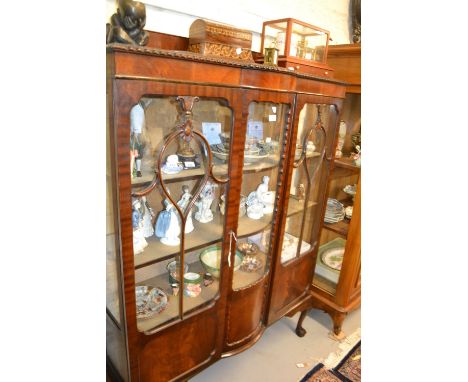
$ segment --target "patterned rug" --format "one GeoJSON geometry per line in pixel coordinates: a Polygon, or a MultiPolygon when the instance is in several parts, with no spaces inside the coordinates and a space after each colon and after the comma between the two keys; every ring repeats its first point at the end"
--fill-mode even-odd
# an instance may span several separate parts
{"type": "Polygon", "coordinates": [[[300,382],[361,382],[361,341],[359,341],[345,356],[338,364],[337,366],[331,369],[325,368],[324,364],[320,363],[317,365],[310,371],[304,377],[300,382]]]}

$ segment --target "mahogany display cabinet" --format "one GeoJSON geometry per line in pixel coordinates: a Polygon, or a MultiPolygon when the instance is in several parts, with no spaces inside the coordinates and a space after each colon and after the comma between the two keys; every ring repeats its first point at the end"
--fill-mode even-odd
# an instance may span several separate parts
{"type": "Polygon", "coordinates": [[[186,380],[222,357],[233,355],[253,345],[269,325],[286,315],[293,315],[309,300],[330,171],[345,88],[342,82],[253,63],[201,56],[195,53],[111,44],[107,48],[107,358],[109,369],[121,380],[149,382],[186,380]]]}
{"type": "Polygon", "coordinates": [[[341,330],[343,322],[348,313],[359,307],[361,302],[361,179],[360,158],[358,165],[353,157],[360,148],[361,118],[361,47],[359,43],[329,46],[329,62],[335,69],[336,77],[347,82],[346,97],[343,104],[337,149],[341,147],[341,156],[337,154],[333,161],[328,183],[327,198],[339,203],[351,213],[338,221],[334,221],[332,217],[324,221],[320,236],[320,245],[316,261],[315,273],[310,291],[312,297],[306,305],[306,309],[302,311],[296,331],[299,336],[303,336],[307,331],[301,326],[309,308],[321,309],[329,314],[333,322],[333,333],[340,338],[344,335],[341,330]]]}

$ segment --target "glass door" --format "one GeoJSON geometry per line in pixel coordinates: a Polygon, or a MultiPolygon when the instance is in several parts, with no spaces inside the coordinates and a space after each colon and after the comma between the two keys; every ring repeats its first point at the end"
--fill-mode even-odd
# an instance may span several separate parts
{"type": "Polygon", "coordinates": [[[269,286],[273,251],[278,229],[280,205],[285,174],[285,158],[290,117],[295,97],[289,94],[249,90],[245,92],[243,102],[242,125],[238,128],[237,156],[243,164],[236,180],[236,186],[240,192],[239,203],[231,206],[230,212],[237,221],[237,229],[232,238],[231,253],[232,280],[228,299],[226,321],[226,336],[224,352],[228,354],[236,349],[246,346],[259,338],[265,326],[265,311],[267,306],[266,291],[269,286]]]}
{"type": "Polygon", "coordinates": [[[284,191],[284,207],[282,211],[280,237],[277,243],[278,258],[276,260],[274,279],[272,287],[268,323],[270,324],[283,316],[300,298],[306,294],[311,282],[311,270],[313,266],[313,255],[317,249],[321,215],[324,201],[337,122],[338,110],[335,105],[315,102],[321,98],[308,96],[299,96],[296,109],[296,117],[295,124],[297,131],[290,149],[288,175],[290,181],[288,189],[284,191]]]}
{"type": "Polygon", "coordinates": [[[327,200],[323,226],[320,237],[319,249],[317,257],[313,284],[327,294],[336,296],[344,263],[344,259],[350,251],[347,246],[353,216],[360,216],[360,206],[355,209],[355,201],[360,181],[361,124],[360,107],[360,95],[348,93],[345,101],[338,132],[338,138],[332,173],[329,179],[327,200]]]}
{"type": "Polygon", "coordinates": [[[333,124],[336,119],[329,117],[337,115],[333,105],[319,104],[305,104],[299,115],[298,132],[296,143],[295,152],[284,234],[281,252],[281,264],[285,264],[312,251],[317,244],[317,227],[320,210],[320,196],[324,189],[324,185],[321,181],[324,174],[323,169],[324,159],[330,156],[333,139],[334,128],[333,124]]]}
{"type": "Polygon", "coordinates": [[[228,182],[229,146],[223,143],[231,139],[233,114],[226,100],[206,97],[156,96],[143,97],[131,107],[129,146],[131,187],[132,191],[132,216],[137,326],[138,331],[148,334],[154,333],[163,325],[178,320],[213,302],[220,292],[225,215],[217,207],[225,200],[228,182]]]}
{"type": "Polygon", "coordinates": [[[281,155],[284,148],[284,134],[287,124],[287,119],[289,112],[289,105],[269,102],[251,102],[248,107],[248,115],[244,151],[244,163],[242,175],[241,196],[238,219],[236,263],[234,264],[233,289],[238,290],[249,286],[257,282],[269,271],[271,259],[271,234],[276,216],[276,207],[277,196],[280,191],[279,185],[280,181],[281,155]]]}

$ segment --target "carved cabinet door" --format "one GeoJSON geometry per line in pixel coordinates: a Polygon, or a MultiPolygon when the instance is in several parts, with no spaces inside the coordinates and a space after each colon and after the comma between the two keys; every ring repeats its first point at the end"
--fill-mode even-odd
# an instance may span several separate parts
{"type": "Polygon", "coordinates": [[[234,181],[240,168],[239,160],[233,155],[235,147],[235,121],[242,118],[241,92],[228,88],[153,81],[119,79],[115,81],[114,120],[116,143],[119,217],[123,260],[125,313],[131,375],[133,380],[145,381],[170,380],[188,375],[199,367],[219,358],[224,336],[226,300],[228,291],[230,240],[237,223],[228,206],[240,198],[234,181]]]}

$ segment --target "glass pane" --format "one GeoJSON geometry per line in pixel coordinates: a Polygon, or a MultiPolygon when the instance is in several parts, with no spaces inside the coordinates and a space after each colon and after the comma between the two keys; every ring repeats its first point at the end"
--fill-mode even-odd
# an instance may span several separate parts
{"type": "Polygon", "coordinates": [[[285,55],[286,32],[287,28],[287,22],[282,22],[280,23],[270,24],[265,26],[264,44],[264,48],[270,48],[274,47],[279,50],[278,55],[285,55]]]}
{"type": "Polygon", "coordinates": [[[114,196],[115,186],[112,174],[111,148],[110,137],[110,129],[107,122],[106,133],[106,304],[107,308],[113,316],[116,321],[120,324],[120,304],[118,263],[117,254],[116,241],[115,212],[115,200],[114,196]]]}
{"type": "Polygon", "coordinates": [[[293,23],[292,28],[290,55],[305,59],[322,62],[324,58],[325,49],[327,41],[327,34],[323,32],[297,23],[293,23]]]}
{"type": "Polygon", "coordinates": [[[323,162],[324,152],[330,152],[332,145],[333,137],[329,137],[329,132],[336,122],[336,112],[334,106],[326,105],[306,104],[299,114],[298,132],[295,157],[297,167],[293,170],[283,244],[281,258],[281,262],[285,263],[289,261],[312,251],[317,244],[316,238],[318,233],[319,222],[318,220],[320,191],[321,180],[324,174],[323,169],[323,162]]]}
{"type": "Polygon", "coordinates": [[[270,250],[270,233],[275,216],[274,211],[280,166],[281,148],[283,147],[284,131],[287,123],[288,105],[263,102],[252,102],[249,106],[249,110],[244,157],[244,163],[241,193],[241,201],[239,215],[237,235],[238,240],[237,244],[238,250],[236,258],[239,258],[239,263],[234,265],[233,289],[243,288],[259,280],[269,269],[271,257],[270,250]]]}
{"type": "Polygon", "coordinates": [[[137,321],[138,331],[148,331],[168,321],[180,318],[186,313],[211,301],[219,292],[219,280],[224,224],[224,216],[215,211],[225,196],[226,185],[222,182],[227,179],[229,151],[222,143],[231,138],[232,120],[232,111],[223,100],[188,98],[185,105],[174,97],[148,97],[140,101],[136,120],[131,118],[132,126],[130,139],[132,162],[132,182],[134,195],[132,201],[134,236],[133,242],[135,258],[137,293],[142,293],[137,302],[141,317],[137,321]],[[219,149],[218,156],[213,155],[213,177],[210,171],[208,147],[219,149]],[[182,132],[187,127],[193,128],[193,135],[185,136],[182,132]],[[192,105],[192,113],[186,113],[188,105],[192,105]],[[182,253],[184,253],[184,266],[182,266],[182,253]],[[160,177],[155,177],[160,170],[160,177]]]}

